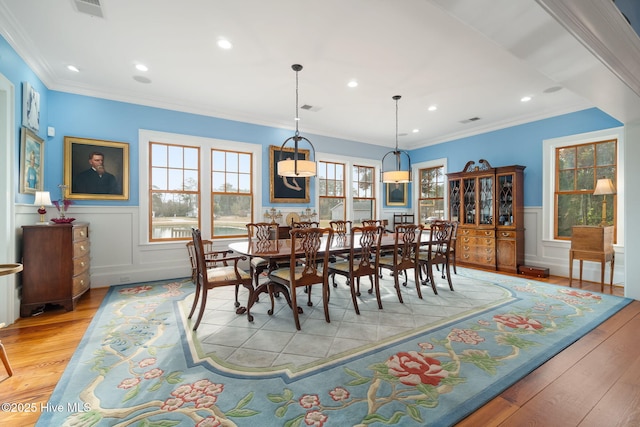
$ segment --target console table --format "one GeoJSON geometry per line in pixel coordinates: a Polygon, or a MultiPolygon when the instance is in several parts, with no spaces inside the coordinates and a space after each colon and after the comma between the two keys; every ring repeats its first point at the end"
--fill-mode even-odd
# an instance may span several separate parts
{"type": "Polygon", "coordinates": [[[615,259],[615,253],[613,247],[613,238],[614,226],[608,226],[604,227],[598,226],[573,226],[572,231],[571,246],[570,253],[569,286],[572,287],[573,269],[573,260],[580,260],[580,280],[582,280],[583,261],[588,261],[599,262],[601,265],[601,293],[604,289],[604,276],[606,263],[610,261],[610,285],[612,288],[615,259]]]}

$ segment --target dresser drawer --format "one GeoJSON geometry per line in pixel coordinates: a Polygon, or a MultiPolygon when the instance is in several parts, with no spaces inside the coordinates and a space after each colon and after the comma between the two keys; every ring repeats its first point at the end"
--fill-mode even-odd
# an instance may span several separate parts
{"type": "Polygon", "coordinates": [[[84,240],[88,238],[88,226],[81,226],[77,227],[73,227],[73,240],[75,241],[84,240]]]}
{"type": "Polygon", "coordinates": [[[497,237],[500,239],[515,239],[516,237],[516,232],[514,231],[503,231],[501,230],[497,232],[497,237]]]}
{"type": "Polygon", "coordinates": [[[72,296],[78,295],[85,291],[89,288],[90,284],[90,276],[88,270],[81,274],[73,277],[72,284],[72,296]]]}
{"type": "Polygon", "coordinates": [[[73,243],[73,258],[80,258],[88,254],[89,252],[90,246],[90,242],[87,240],[81,240],[83,241],[78,241],[73,243]]]}
{"type": "Polygon", "coordinates": [[[87,254],[81,257],[73,259],[73,272],[74,276],[82,273],[88,269],[90,265],[90,260],[88,252],[87,254]]]}

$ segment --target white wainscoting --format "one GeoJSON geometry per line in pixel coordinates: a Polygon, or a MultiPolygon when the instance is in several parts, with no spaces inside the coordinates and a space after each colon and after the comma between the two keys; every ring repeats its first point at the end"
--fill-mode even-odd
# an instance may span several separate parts
{"type": "MultiPolygon", "coordinates": [[[[184,242],[143,244],[139,243],[139,212],[137,207],[111,207],[93,206],[87,207],[72,205],[70,214],[80,221],[90,222],[91,256],[91,287],[102,287],[127,283],[185,277],[190,276],[190,264],[184,242]]],[[[537,207],[525,208],[525,264],[549,268],[552,275],[568,277],[568,255],[570,242],[542,241],[542,209],[537,207]]],[[[38,216],[33,206],[18,205],[16,211],[16,224],[18,235],[18,254],[20,249],[21,225],[32,224],[38,221],[38,216]]],[[[616,260],[614,283],[620,284],[624,283],[624,247],[616,246],[616,260]]],[[[584,262],[584,276],[586,280],[599,281],[600,273],[599,263],[584,262]]],[[[226,249],[230,240],[216,242],[216,249],[226,249]]],[[[574,277],[577,277],[578,262],[574,267],[574,277]]],[[[46,216],[51,217],[56,209],[50,208],[54,210],[46,216]]]]}

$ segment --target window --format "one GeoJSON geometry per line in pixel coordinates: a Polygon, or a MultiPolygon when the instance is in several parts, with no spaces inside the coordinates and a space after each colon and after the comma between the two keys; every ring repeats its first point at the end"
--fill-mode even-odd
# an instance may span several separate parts
{"type": "Polygon", "coordinates": [[[318,182],[319,204],[319,218],[320,226],[324,227],[328,227],[331,220],[342,220],[346,219],[345,192],[345,178],[344,174],[345,168],[345,163],[318,161],[318,182]]]}
{"type": "Polygon", "coordinates": [[[599,225],[602,219],[602,201],[605,196],[607,203],[606,222],[610,225],[616,225],[616,195],[596,196],[592,194],[599,178],[610,178],[616,185],[617,169],[617,139],[609,139],[601,141],[558,147],[555,151],[555,201],[554,205],[555,219],[554,237],[558,239],[567,239],[571,237],[571,228],[575,225],[599,225]]]}
{"type": "Polygon", "coordinates": [[[419,222],[423,224],[428,222],[429,219],[445,219],[444,199],[446,184],[446,177],[444,173],[444,166],[438,166],[422,168],[418,172],[419,179],[418,214],[419,222]]]}
{"type": "Polygon", "coordinates": [[[246,224],[252,222],[253,201],[252,180],[252,153],[212,149],[211,154],[211,165],[212,213],[212,237],[237,237],[246,235],[246,224]]]}
{"type": "Polygon", "coordinates": [[[375,197],[376,193],[375,180],[375,168],[367,166],[353,165],[352,188],[353,208],[353,222],[357,223],[365,219],[376,219],[376,201],[375,197]]]}
{"type": "Polygon", "coordinates": [[[226,247],[224,238],[246,237],[246,223],[251,221],[257,214],[253,211],[262,205],[261,186],[259,173],[263,150],[263,145],[147,130],[139,130],[139,171],[148,171],[139,175],[139,204],[140,214],[139,241],[143,244],[164,244],[179,245],[191,239],[191,227],[200,227],[203,238],[217,240],[216,244],[221,248],[226,247]]]}
{"type": "Polygon", "coordinates": [[[199,172],[199,149],[195,147],[150,142],[149,146],[151,170],[150,175],[149,198],[151,202],[149,206],[150,226],[149,233],[151,241],[159,241],[186,238],[191,238],[191,227],[199,227],[200,219],[198,215],[200,197],[199,172]]]}

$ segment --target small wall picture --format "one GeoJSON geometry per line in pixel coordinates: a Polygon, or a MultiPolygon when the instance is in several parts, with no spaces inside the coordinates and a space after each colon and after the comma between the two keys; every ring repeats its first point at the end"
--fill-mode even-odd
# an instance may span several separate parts
{"type": "Polygon", "coordinates": [[[386,206],[407,206],[407,195],[408,183],[386,183],[386,206]]]}
{"type": "Polygon", "coordinates": [[[129,200],[129,144],[126,143],[64,136],[64,183],[67,187],[65,198],[74,199],[129,200]]]}
{"type": "Polygon", "coordinates": [[[44,157],[44,141],[33,132],[25,127],[21,127],[21,134],[20,165],[20,193],[35,194],[35,192],[43,190],[43,176],[44,167],[43,163],[44,157]]]}
{"type": "Polygon", "coordinates": [[[23,104],[22,125],[36,132],[39,130],[40,124],[40,94],[27,82],[23,82],[23,104]]]}

